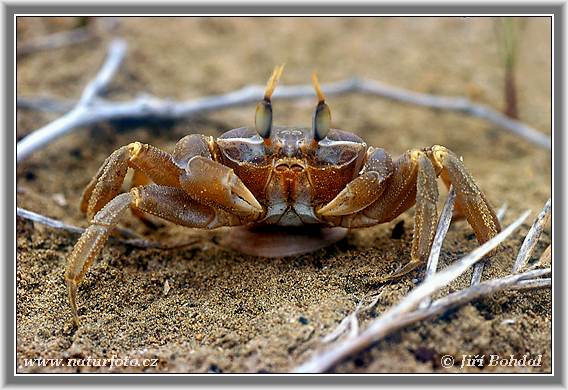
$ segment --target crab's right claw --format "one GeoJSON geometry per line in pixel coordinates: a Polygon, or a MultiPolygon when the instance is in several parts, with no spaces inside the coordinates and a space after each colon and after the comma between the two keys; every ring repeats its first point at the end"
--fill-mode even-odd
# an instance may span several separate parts
{"type": "Polygon", "coordinates": [[[201,203],[214,207],[218,207],[241,217],[254,219],[263,213],[263,208],[253,195],[231,168],[204,157],[196,156],[189,161],[186,169],[186,173],[180,181],[183,188],[192,198],[201,203]]]}

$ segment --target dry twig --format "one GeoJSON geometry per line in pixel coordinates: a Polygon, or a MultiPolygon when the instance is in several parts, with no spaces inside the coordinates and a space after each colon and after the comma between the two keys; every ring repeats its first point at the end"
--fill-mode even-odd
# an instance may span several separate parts
{"type": "MultiPolygon", "coordinates": [[[[434,301],[429,307],[413,311],[404,316],[395,317],[391,322],[382,322],[375,330],[375,340],[377,340],[414,323],[442,314],[448,310],[468,303],[480,298],[490,296],[498,292],[508,290],[524,290],[551,287],[551,278],[535,279],[539,276],[549,274],[552,270],[548,268],[523,273],[483,282],[434,301]]],[[[352,354],[360,351],[371,345],[372,341],[368,344],[361,344],[357,349],[345,353],[343,349],[334,349],[298,367],[294,372],[324,372],[330,370],[336,364],[340,362],[352,354]]],[[[351,343],[342,344],[348,346],[355,341],[351,339],[351,343]]]]}
{"type": "MultiPolygon", "coordinates": [[[[379,339],[389,333],[400,328],[400,323],[406,325],[413,322],[407,322],[406,315],[413,310],[427,297],[457,278],[510,235],[526,218],[531,212],[527,211],[514,222],[494,237],[442,271],[433,275],[426,281],[415,288],[401,300],[398,304],[387,311],[379,318],[371,323],[368,328],[355,338],[343,342],[332,349],[314,358],[308,362],[298,367],[297,372],[325,372],[341,361],[366,348],[379,339]]],[[[457,293],[458,301],[462,303],[463,295],[478,297],[477,293],[470,292],[480,291],[488,283],[493,287],[496,281],[489,281],[472,286],[468,289],[457,293]],[[463,291],[470,290],[467,294],[463,291]]],[[[444,310],[444,306],[439,305],[435,301],[428,309],[420,309],[416,312],[427,312],[431,310],[444,310]]],[[[492,293],[501,289],[507,284],[496,284],[501,287],[490,289],[492,293]]],[[[528,277],[524,274],[511,277],[513,278],[521,276],[519,280],[528,277]]],[[[446,305],[454,303],[454,301],[448,301],[446,305]]]]}
{"type": "MultiPolygon", "coordinates": [[[[264,86],[253,85],[225,94],[181,102],[177,102],[144,95],[127,102],[111,102],[100,99],[94,100],[102,88],[95,89],[95,94],[89,94],[89,86],[74,109],[50,124],[31,133],[17,144],[17,162],[26,158],[35,150],[72,130],[88,125],[100,122],[119,119],[141,119],[156,118],[174,120],[190,117],[199,113],[256,103],[263,96],[264,86]]],[[[350,93],[362,93],[395,101],[402,103],[455,112],[483,119],[515,134],[539,146],[550,149],[551,142],[548,136],[519,121],[511,119],[493,109],[470,102],[467,98],[439,96],[414,92],[394,87],[373,80],[354,78],[347,80],[323,85],[322,89],[327,96],[350,93]]],[[[126,47],[124,41],[112,41],[107,61],[93,84],[102,87],[106,86],[122,60],[126,47]]],[[[294,99],[312,97],[314,92],[310,85],[298,85],[296,86],[281,86],[275,92],[274,97],[281,99],[294,99]]],[[[52,108],[62,109],[65,103],[49,102],[42,102],[43,109],[52,108]]],[[[37,101],[26,106],[38,107],[37,101]]],[[[25,98],[20,98],[20,102],[26,102],[25,98]]]]}
{"type": "Polygon", "coordinates": [[[442,245],[450,225],[456,196],[455,188],[451,186],[446,200],[438,221],[437,228],[428,260],[424,280],[425,281],[436,273],[440,253],[442,245]]]}
{"type": "Polygon", "coordinates": [[[26,98],[22,97],[17,97],[16,102],[17,108],[24,109],[48,112],[53,113],[59,113],[63,114],[73,109],[74,103],[66,100],[61,100],[55,99],[51,97],[45,96],[41,96],[39,97],[26,98]]]}
{"type": "MultiPolygon", "coordinates": [[[[481,280],[486,261],[483,260],[475,264],[472,274],[471,285],[478,284],[481,280]]],[[[500,223],[502,224],[508,205],[506,202],[497,210],[496,215],[500,223]]]]}
{"type": "MultiPolygon", "coordinates": [[[[430,252],[424,277],[424,282],[427,282],[429,278],[436,273],[439,257],[443,243],[451,222],[456,195],[455,188],[451,186],[446,200],[438,221],[437,229],[430,252]]],[[[428,296],[420,305],[421,308],[427,307],[430,303],[430,299],[428,296]]]]}
{"type": "Polygon", "coordinates": [[[551,198],[549,198],[541,212],[536,219],[524,240],[512,269],[512,273],[516,273],[523,269],[527,264],[534,250],[544,228],[550,217],[551,211],[551,198]]]}
{"type": "MultiPolygon", "coordinates": [[[[116,237],[110,237],[111,240],[116,240],[122,243],[137,247],[144,248],[175,249],[192,245],[197,243],[200,239],[195,239],[181,244],[171,245],[166,245],[156,242],[139,238],[137,234],[125,228],[115,228],[122,236],[131,237],[128,239],[123,239],[116,237]]],[[[53,228],[70,232],[76,234],[82,234],[86,229],[72,225],[63,222],[34,212],[23,208],[17,207],[17,216],[27,220],[39,223],[53,228]]]]}
{"type": "Polygon", "coordinates": [[[116,40],[111,43],[106,61],[94,80],[89,83],[84,90],[80,99],[73,109],[61,117],[45,126],[33,132],[17,143],[17,163],[26,158],[34,151],[44,146],[50,142],[79,127],[98,122],[100,119],[96,114],[100,106],[96,100],[102,93],[109,83],[116,72],[123,59],[126,52],[126,43],[121,40],[116,40]]]}
{"type": "Polygon", "coordinates": [[[446,311],[473,301],[480,298],[490,296],[498,292],[508,290],[522,290],[544,288],[551,287],[551,278],[536,279],[540,276],[550,274],[551,268],[529,271],[525,273],[512,275],[497,279],[486,281],[436,300],[428,307],[409,312],[405,315],[397,316],[384,321],[380,319],[375,321],[371,337],[368,333],[369,328],[358,337],[346,341],[335,348],[307,362],[296,368],[295,372],[306,373],[319,373],[328,371],[340,362],[372,345],[372,343],[394,332],[414,323],[442,314],[446,311]]]}
{"type": "Polygon", "coordinates": [[[18,207],[17,208],[17,216],[23,218],[27,220],[33,221],[56,229],[63,230],[73,233],[78,234],[82,234],[85,230],[85,229],[64,223],[64,222],[50,218],[34,212],[18,207]]]}
{"type": "Polygon", "coordinates": [[[354,311],[350,314],[346,316],[332,332],[322,337],[322,343],[328,343],[337,340],[341,336],[349,330],[351,338],[356,336],[359,332],[358,320],[357,317],[362,310],[366,311],[370,310],[374,308],[378,302],[383,292],[384,286],[379,289],[378,293],[374,296],[373,300],[367,305],[363,307],[363,300],[359,301],[354,311]]]}

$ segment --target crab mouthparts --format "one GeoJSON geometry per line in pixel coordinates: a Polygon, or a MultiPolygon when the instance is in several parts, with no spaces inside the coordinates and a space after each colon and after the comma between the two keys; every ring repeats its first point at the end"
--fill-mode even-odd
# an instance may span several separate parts
{"type": "Polygon", "coordinates": [[[283,173],[289,171],[297,172],[301,172],[306,169],[306,165],[304,161],[298,159],[292,158],[294,159],[282,159],[276,162],[274,169],[278,172],[282,172],[283,173]]]}

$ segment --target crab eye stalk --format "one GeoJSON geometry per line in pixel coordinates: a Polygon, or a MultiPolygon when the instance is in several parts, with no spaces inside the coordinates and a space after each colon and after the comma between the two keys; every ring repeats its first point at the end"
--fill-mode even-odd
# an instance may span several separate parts
{"type": "Polygon", "coordinates": [[[271,98],[285,65],[279,65],[281,66],[276,66],[270,78],[267,83],[263,100],[258,103],[256,107],[255,118],[255,128],[258,134],[267,141],[269,140],[272,127],[273,114],[272,109],[271,98]]]}
{"type": "Polygon", "coordinates": [[[270,138],[270,136],[272,125],[272,120],[273,116],[272,111],[272,106],[270,101],[263,100],[257,104],[256,108],[255,119],[255,128],[257,132],[262,138],[266,139],[270,138]]]}
{"type": "Polygon", "coordinates": [[[312,120],[312,128],[314,140],[318,142],[324,139],[328,135],[331,125],[331,112],[329,106],[325,102],[325,97],[322,91],[318,81],[317,74],[314,72],[312,75],[312,83],[315,89],[318,99],[318,103],[314,112],[312,120]]]}

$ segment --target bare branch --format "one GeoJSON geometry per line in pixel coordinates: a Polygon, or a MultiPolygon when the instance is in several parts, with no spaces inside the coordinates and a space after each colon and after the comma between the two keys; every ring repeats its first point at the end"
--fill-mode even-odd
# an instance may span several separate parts
{"type": "Polygon", "coordinates": [[[495,292],[505,288],[518,290],[550,286],[551,278],[536,279],[551,273],[551,268],[529,271],[521,274],[510,275],[500,278],[486,281],[477,285],[450,294],[444,297],[438,299],[431,305],[430,309],[444,308],[445,311],[459,305],[470,302],[483,296],[487,296],[495,292]]]}
{"type": "Polygon", "coordinates": [[[551,198],[549,198],[541,212],[536,219],[524,240],[512,269],[512,273],[517,273],[526,266],[534,250],[544,228],[550,217],[551,211],[551,198]]]}
{"type": "MultiPolygon", "coordinates": [[[[341,343],[337,346],[299,367],[296,372],[323,372],[329,369],[339,362],[367,347],[380,338],[397,328],[392,325],[400,321],[405,314],[415,309],[420,302],[461,275],[471,266],[508,237],[526,218],[531,211],[527,211],[514,222],[494,237],[442,271],[433,275],[426,281],[415,288],[401,300],[398,304],[387,311],[379,318],[371,323],[368,328],[357,337],[341,343]]],[[[435,307],[433,303],[430,308],[421,310],[430,310],[435,307]]],[[[475,289],[481,285],[469,287],[475,289]]]]}
{"type": "Polygon", "coordinates": [[[470,285],[474,285],[480,283],[484,269],[485,265],[485,261],[481,261],[477,263],[476,263],[473,269],[471,283],[470,281],[470,285]]]}
{"type": "Polygon", "coordinates": [[[67,224],[61,221],[53,219],[31,211],[18,207],[17,208],[17,216],[32,221],[40,223],[47,226],[77,234],[82,234],[86,229],[67,224]]]}
{"type": "Polygon", "coordinates": [[[367,348],[380,339],[411,324],[442,314],[451,309],[468,303],[480,298],[490,296],[498,292],[508,290],[523,290],[551,287],[551,278],[531,279],[551,273],[551,268],[538,270],[532,271],[521,274],[510,275],[502,278],[486,281],[457,292],[448,295],[433,302],[429,307],[420,309],[383,321],[382,317],[374,322],[373,337],[368,337],[367,332],[370,327],[358,337],[346,341],[335,348],[297,367],[294,371],[301,373],[319,373],[326,372],[345,359],[367,348]]]}
{"type": "Polygon", "coordinates": [[[452,216],[456,195],[455,189],[451,185],[448,195],[438,222],[438,226],[436,231],[428,261],[424,281],[426,281],[436,272],[437,268],[440,251],[451,222],[452,216]]]}
{"type": "Polygon", "coordinates": [[[119,39],[112,41],[109,47],[106,61],[94,79],[87,85],[82,94],[78,104],[80,106],[87,106],[93,103],[94,99],[100,96],[112,79],[112,78],[117,71],[125,56],[127,47],[126,42],[122,40],[119,39]]]}
{"type": "Polygon", "coordinates": [[[82,95],[78,103],[71,111],[54,121],[30,134],[17,143],[17,163],[26,158],[34,151],[42,147],[48,143],[77,128],[85,125],[94,123],[98,121],[97,117],[90,114],[95,109],[94,101],[102,92],[106,87],[117,70],[124,57],[126,50],[126,43],[121,40],[114,40],[110,46],[106,61],[94,80],[90,82],[84,90],[82,95]]]}
{"type": "Polygon", "coordinates": [[[374,308],[378,302],[384,291],[385,286],[382,286],[376,294],[371,302],[367,305],[363,307],[363,300],[359,301],[354,311],[345,317],[334,330],[334,331],[325,336],[321,339],[323,343],[328,343],[336,340],[348,330],[350,330],[351,337],[353,337],[359,333],[357,315],[362,311],[366,311],[370,310],[374,308]]]}
{"type": "MultiPolygon", "coordinates": [[[[34,151],[69,131],[88,125],[110,120],[123,119],[143,119],[156,118],[166,120],[174,120],[190,117],[196,114],[255,103],[261,98],[264,90],[263,86],[256,85],[248,86],[226,94],[179,102],[161,99],[146,94],[128,102],[113,102],[97,99],[97,104],[90,104],[100,93],[100,89],[108,83],[122,60],[126,47],[124,41],[114,41],[110,47],[107,62],[93,83],[87,86],[77,106],[62,117],[48,125],[33,132],[17,144],[17,162],[22,161],[34,151]]],[[[551,142],[549,137],[525,124],[507,117],[487,107],[472,103],[467,98],[439,96],[414,92],[394,87],[369,79],[353,78],[321,86],[327,96],[351,93],[361,93],[409,104],[436,109],[451,111],[484,119],[529,141],[547,149],[551,149],[551,142]]],[[[279,86],[273,97],[280,99],[297,99],[315,96],[311,85],[297,85],[295,86],[279,86]]],[[[61,110],[65,107],[63,103],[52,102],[50,105],[43,102],[43,108],[61,110]]],[[[27,101],[22,97],[20,103],[27,101]]]]}
{"type": "MultiPolygon", "coordinates": [[[[483,260],[475,264],[472,274],[472,277],[470,285],[478,284],[481,280],[483,272],[485,266],[485,262],[483,260]]],[[[502,224],[508,205],[506,202],[497,210],[496,215],[500,223],[502,224]]]]}
{"type": "MultiPolygon", "coordinates": [[[[171,245],[166,245],[151,241],[139,238],[139,235],[127,229],[116,227],[116,231],[125,237],[130,237],[130,239],[123,239],[111,236],[110,239],[115,240],[119,242],[137,247],[144,248],[174,249],[189,246],[197,243],[200,240],[196,239],[181,244],[171,245]]],[[[76,234],[82,234],[86,229],[67,224],[61,221],[36,213],[32,211],[17,207],[17,216],[22,218],[48,226],[53,228],[70,232],[76,234]]]]}
{"type": "MultiPolygon", "coordinates": [[[[441,251],[442,245],[450,225],[456,196],[455,188],[451,186],[446,200],[438,221],[437,229],[430,252],[427,264],[427,266],[424,278],[424,282],[425,282],[436,273],[439,257],[441,251]]],[[[420,307],[427,307],[430,303],[430,298],[428,297],[421,302],[420,307]]]]}
{"type": "Polygon", "coordinates": [[[33,98],[17,97],[16,102],[17,108],[33,110],[56,113],[64,113],[69,111],[73,109],[74,103],[68,101],[58,100],[53,98],[47,97],[37,97],[33,98]]]}

